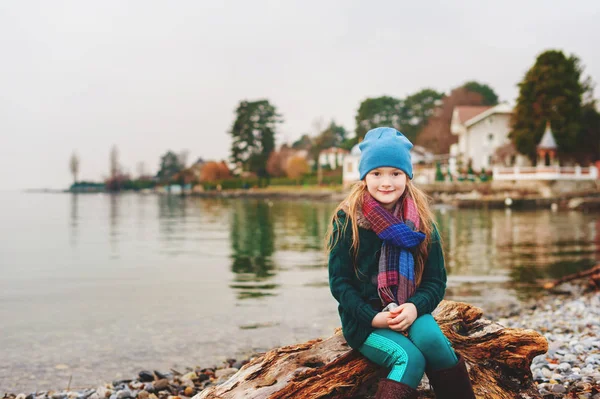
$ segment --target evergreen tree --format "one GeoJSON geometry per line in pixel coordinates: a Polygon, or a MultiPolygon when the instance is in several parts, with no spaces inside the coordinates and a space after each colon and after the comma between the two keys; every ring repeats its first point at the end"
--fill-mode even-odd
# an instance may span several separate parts
{"type": "Polygon", "coordinates": [[[578,58],[573,55],[566,57],[562,51],[550,50],[538,56],[535,63],[526,74],[523,80],[519,85],[520,90],[512,122],[512,129],[510,136],[518,151],[530,157],[534,163],[536,159],[536,147],[541,139],[547,122],[551,124],[552,131],[556,140],[560,155],[573,154],[577,149],[577,139],[581,132],[581,100],[584,89],[580,81],[581,71],[578,58]]]}
{"type": "Polygon", "coordinates": [[[580,134],[577,141],[579,150],[577,152],[577,158],[581,160],[584,163],[592,162],[600,160],[600,114],[597,109],[594,101],[593,101],[582,106],[581,124],[582,126],[580,134]]]}
{"type": "Polygon", "coordinates": [[[408,96],[402,103],[400,118],[398,124],[402,133],[414,143],[418,134],[424,127],[434,113],[439,101],[443,98],[444,94],[431,89],[427,88],[408,96]]]}
{"type": "Polygon", "coordinates": [[[169,151],[161,157],[161,160],[159,170],[156,176],[159,180],[164,183],[168,183],[175,175],[183,169],[183,165],[180,163],[180,159],[173,151],[169,151]]]}
{"type": "Polygon", "coordinates": [[[374,128],[383,126],[395,128],[399,130],[399,116],[401,112],[402,102],[398,99],[386,96],[375,98],[368,98],[361,103],[358,110],[355,118],[356,122],[356,135],[357,141],[363,138],[368,131],[374,128]]]}
{"type": "Polygon", "coordinates": [[[245,101],[241,101],[236,111],[236,118],[230,132],[232,136],[231,161],[246,171],[255,172],[259,177],[267,176],[266,166],[270,153],[274,150],[275,142],[276,125],[282,122],[281,115],[278,114],[274,105],[270,104],[268,100],[259,100],[253,102],[245,101]]]}

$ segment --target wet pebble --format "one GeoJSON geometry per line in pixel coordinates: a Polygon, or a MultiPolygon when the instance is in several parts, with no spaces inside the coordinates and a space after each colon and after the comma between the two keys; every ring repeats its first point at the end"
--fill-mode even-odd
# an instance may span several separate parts
{"type": "Polygon", "coordinates": [[[540,395],[561,398],[571,391],[574,398],[595,397],[600,381],[600,353],[600,292],[570,297],[546,297],[535,305],[525,305],[517,315],[502,318],[502,325],[512,328],[524,328],[537,330],[547,338],[549,347],[548,352],[533,359],[531,369],[533,377],[537,384],[540,395]]]}
{"type": "Polygon", "coordinates": [[[140,383],[141,382],[150,382],[154,381],[154,375],[152,372],[145,370],[143,370],[138,374],[140,383]]]}

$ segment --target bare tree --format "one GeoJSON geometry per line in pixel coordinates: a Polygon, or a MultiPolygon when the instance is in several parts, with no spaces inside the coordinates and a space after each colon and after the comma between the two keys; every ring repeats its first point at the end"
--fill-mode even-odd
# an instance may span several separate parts
{"type": "Polygon", "coordinates": [[[146,174],[145,169],[145,163],[143,162],[139,162],[137,165],[138,178],[142,178],[145,177],[146,174]]]}
{"type": "Polygon", "coordinates": [[[77,183],[77,177],[79,173],[80,160],[76,152],[73,152],[71,157],[70,160],[70,170],[73,177],[74,184],[77,183]]]}
{"type": "Polygon", "coordinates": [[[182,169],[184,169],[187,167],[187,163],[189,156],[189,150],[182,150],[178,155],[177,157],[182,169]]]}
{"type": "Polygon", "coordinates": [[[118,150],[116,146],[117,145],[114,145],[111,150],[110,157],[110,175],[111,179],[113,179],[118,175],[119,171],[118,150]]]}

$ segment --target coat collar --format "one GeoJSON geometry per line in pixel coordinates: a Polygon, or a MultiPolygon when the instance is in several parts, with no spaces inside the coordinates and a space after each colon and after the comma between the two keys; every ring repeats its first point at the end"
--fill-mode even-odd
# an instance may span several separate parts
{"type": "Polygon", "coordinates": [[[347,203],[345,203],[341,208],[344,213],[354,221],[355,221],[358,226],[358,227],[363,228],[369,230],[371,230],[371,224],[364,215],[361,211],[357,212],[356,217],[354,218],[353,219],[350,215],[349,208],[347,203]]]}

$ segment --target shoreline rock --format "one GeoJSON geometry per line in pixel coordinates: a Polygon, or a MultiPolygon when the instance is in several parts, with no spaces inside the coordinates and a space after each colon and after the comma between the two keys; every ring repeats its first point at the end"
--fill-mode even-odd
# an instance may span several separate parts
{"type": "MultiPolygon", "coordinates": [[[[600,292],[583,293],[583,287],[567,283],[560,286],[561,291],[545,295],[522,303],[490,310],[485,312],[486,317],[506,327],[534,329],[544,335],[548,339],[549,349],[547,353],[534,358],[531,368],[533,377],[543,399],[561,398],[600,399],[600,292]]],[[[4,393],[3,399],[186,399],[192,397],[211,385],[218,385],[225,382],[253,357],[243,360],[229,359],[222,367],[200,368],[187,368],[185,374],[176,370],[166,373],[155,371],[142,370],[135,379],[119,380],[93,388],[77,390],[46,391],[26,393],[4,393]]]]}

